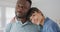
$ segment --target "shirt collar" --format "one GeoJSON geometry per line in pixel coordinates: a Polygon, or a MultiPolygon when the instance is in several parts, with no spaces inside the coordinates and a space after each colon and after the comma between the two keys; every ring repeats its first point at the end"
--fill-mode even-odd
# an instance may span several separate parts
{"type": "Polygon", "coordinates": [[[27,21],[23,24],[22,22],[17,20],[18,19],[15,19],[16,23],[18,23],[22,25],[31,24],[31,22],[27,21]]]}
{"type": "Polygon", "coordinates": [[[44,25],[49,19],[47,16],[44,21],[44,25]]]}

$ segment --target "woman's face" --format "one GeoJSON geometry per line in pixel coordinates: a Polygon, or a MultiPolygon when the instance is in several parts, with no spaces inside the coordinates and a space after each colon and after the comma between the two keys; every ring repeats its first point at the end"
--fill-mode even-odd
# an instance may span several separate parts
{"type": "Polygon", "coordinates": [[[39,25],[43,17],[40,12],[34,12],[30,18],[30,20],[31,20],[33,24],[35,24],[39,25]]]}

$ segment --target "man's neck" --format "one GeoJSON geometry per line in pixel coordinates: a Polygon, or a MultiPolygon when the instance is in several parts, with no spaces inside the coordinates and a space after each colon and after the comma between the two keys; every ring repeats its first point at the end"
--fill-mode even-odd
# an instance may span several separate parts
{"type": "Polygon", "coordinates": [[[27,19],[25,18],[17,18],[17,20],[23,22],[21,23],[25,23],[27,19]]]}

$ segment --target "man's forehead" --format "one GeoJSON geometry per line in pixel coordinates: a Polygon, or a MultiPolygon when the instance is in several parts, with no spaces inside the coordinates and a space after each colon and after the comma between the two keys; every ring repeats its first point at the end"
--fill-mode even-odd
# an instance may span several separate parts
{"type": "Polygon", "coordinates": [[[27,0],[18,0],[17,3],[18,4],[20,4],[25,5],[26,1],[27,0]]]}

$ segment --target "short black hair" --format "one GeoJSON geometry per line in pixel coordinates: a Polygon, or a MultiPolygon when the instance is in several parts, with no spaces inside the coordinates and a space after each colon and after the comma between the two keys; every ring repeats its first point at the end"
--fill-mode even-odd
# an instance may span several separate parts
{"type": "MultiPolygon", "coordinates": [[[[32,1],[30,0],[25,0],[27,1],[31,4],[29,5],[32,5],[32,1]]],[[[18,0],[17,3],[21,1],[22,0],[18,0]]]]}
{"type": "Polygon", "coordinates": [[[27,0],[30,4],[31,5],[32,5],[32,1],[31,0],[27,0]]]}

